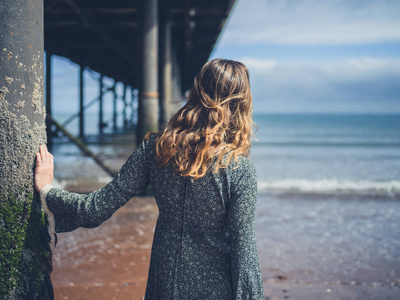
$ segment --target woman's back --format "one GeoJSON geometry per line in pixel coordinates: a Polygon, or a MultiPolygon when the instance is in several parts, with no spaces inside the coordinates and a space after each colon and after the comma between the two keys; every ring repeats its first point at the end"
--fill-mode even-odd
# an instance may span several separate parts
{"type": "Polygon", "coordinates": [[[149,181],[159,208],[159,215],[154,237],[146,296],[146,299],[233,299],[245,297],[247,299],[262,299],[262,283],[255,240],[253,222],[256,199],[256,178],[253,164],[248,157],[239,156],[239,167],[234,160],[228,167],[215,172],[208,171],[204,177],[195,180],[190,177],[182,177],[169,167],[160,167],[154,160],[154,138],[149,139],[149,181]]]}

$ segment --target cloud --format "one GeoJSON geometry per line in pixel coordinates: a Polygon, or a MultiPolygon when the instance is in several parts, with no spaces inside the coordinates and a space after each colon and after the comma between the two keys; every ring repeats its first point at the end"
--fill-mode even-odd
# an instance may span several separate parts
{"type": "Polygon", "coordinates": [[[229,19],[220,41],[220,46],[234,45],[257,44],[298,45],[349,45],[394,42],[400,42],[400,1],[394,0],[295,0],[238,0],[229,19]]]}
{"type": "Polygon", "coordinates": [[[361,58],[327,62],[322,64],[300,63],[279,63],[275,61],[243,57],[237,60],[244,62],[249,69],[255,109],[263,111],[314,111],[329,111],[392,112],[400,112],[400,59],[393,59],[361,58]]]}
{"type": "Polygon", "coordinates": [[[258,71],[264,71],[272,69],[276,67],[277,66],[277,62],[275,60],[267,59],[259,59],[250,57],[246,57],[239,60],[246,64],[247,67],[258,71]]]}

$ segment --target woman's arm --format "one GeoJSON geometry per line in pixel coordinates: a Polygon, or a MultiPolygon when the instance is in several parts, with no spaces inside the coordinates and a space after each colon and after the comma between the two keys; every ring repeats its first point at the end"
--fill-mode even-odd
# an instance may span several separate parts
{"type": "MultiPolygon", "coordinates": [[[[90,228],[98,226],[106,220],[111,217],[114,212],[133,197],[143,192],[149,184],[149,157],[147,141],[143,141],[143,143],[133,152],[119,172],[117,176],[106,186],[87,195],[68,192],[48,185],[42,185],[41,179],[37,186],[41,192],[42,203],[45,202],[42,206],[45,211],[47,206],[49,212],[54,215],[55,225],[55,232],[66,232],[71,231],[79,227],[86,227],[90,228]]],[[[52,216],[48,213],[49,222],[52,216]]],[[[40,171],[40,163],[38,159],[38,167],[40,171]]]]}
{"type": "Polygon", "coordinates": [[[257,197],[257,186],[256,175],[254,166],[250,160],[247,159],[242,162],[244,170],[244,174],[235,186],[232,191],[228,212],[228,229],[231,252],[230,256],[231,266],[231,277],[233,289],[233,299],[264,299],[263,292],[262,278],[260,268],[255,235],[254,219],[257,197]]]}

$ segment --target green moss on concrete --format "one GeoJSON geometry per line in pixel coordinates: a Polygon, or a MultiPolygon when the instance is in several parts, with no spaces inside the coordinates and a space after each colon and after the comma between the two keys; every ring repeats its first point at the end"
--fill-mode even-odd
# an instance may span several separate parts
{"type": "Polygon", "coordinates": [[[53,293],[49,274],[51,271],[51,250],[49,245],[50,237],[47,232],[47,221],[44,214],[40,209],[40,203],[37,202],[37,195],[26,193],[29,189],[23,186],[18,194],[14,194],[0,195],[0,291],[1,299],[53,299],[53,293]]]}
{"type": "Polygon", "coordinates": [[[19,195],[12,195],[0,195],[0,200],[1,204],[0,211],[0,221],[2,226],[0,228],[0,255],[1,259],[0,270],[1,277],[0,278],[0,295],[7,295],[16,289],[19,276],[18,268],[22,257],[22,251],[24,246],[28,223],[28,217],[30,213],[30,208],[33,197],[31,194],[25,203],[19,200],[17,200],[19,195]]]}

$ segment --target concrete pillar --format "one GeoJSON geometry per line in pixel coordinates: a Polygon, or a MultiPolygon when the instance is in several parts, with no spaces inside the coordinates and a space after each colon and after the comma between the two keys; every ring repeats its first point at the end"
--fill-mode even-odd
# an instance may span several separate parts
{"type": "Polygon", "coordinates": [[[113,130],[116,131],[117,129],[117,103],[116,86],[117,81],[114,81],[114,84],[112,89],[113,91],[113,130]]]}
{"type": "Polygon", "coordinates": [[[172,31],[171,16],[169,11],[165,13],[163,21],[162,47],[161,68],[161,77],[162,91],[160,121],[160,127],[162,128],[166,126],[171,116],[172,89],[172,31]]]}
{"type": "Polygon", "coordinates": [[[0,5],[0,172],[1,176],[0,195],[0,299],[53,299],[54,297],[49,274],[51,270],[51,251],[49,243],[50,237],[47,232],[47,223],[41,210],[39,194],[34,189],[34,175],[36,156],[40,146],[46,142],[44,90],[44,67],[43,0],[17,0],[7,1],[1,0],[0,5]]]}
{"type": "Polygon", "coordinates": [[[172,90],[172,105],[171,105],[173,113],[175,113],[182,105],[182,101],[181,101],[183,97],[182,93],[181,78],[181,74],[180,63],[178,57],[177,49],[173,47],[172,56],[172,78],[171,82],[172,90]]]}
{"type": "Polygon", "coordinates": [[[129,119],[130,127],[134,126],[133,125],[134,109],[134,91],[133,87],[131,87],[130,100],[130,105],[129,103],[130,109],[130,115],[129,119]]]}
{"type": "Polygon", "coordinates": [[[159,94],[158,89],[158,0],[147,0],[142,2],[141,12],[142,46],[142,59],[143,63],[142,68],[142,73],[141,77],[142,81],[139,97],[138,132],[137,130],[138,144],[142,140],[145,134],[149,131],[157,131],[158,129],[159,94]]]}
{"type": "MultiPolygon", "coordinates": [[[[131,110],[130,119],[130,125],[131,127],[135,125],[136,127],[137,125],[138,124],[134,122],[135,118],[135,111],[137,115],[137,110],[135,110],[135,101],[137,104],[138,100],[138,96],[137,89],[134,89],[132,86],[131,91],[131,99],[130,106],[131,110]]],[[[137,123],[137,120],[136,121],[137,123]]]]}
{"type": "Polygon", "coordinates": [[[103,132],[104,123],[103,118],[103,76],[101,73],[99,80],[99,121],[98,125],[99,133],[102,134],[103,132]]]}
{"type": "Polygon", "coordinates": [[[79,135],[82,139],[84,136],[84,71],[85,67],[82,65],[80,65],[79,74],[80,78],[79,83],[79,96],[80,102],[79,115],[79,135]]]}
{"type": "Polygon", "coordinates": [[[127,128],[127,108],[126,91],[127,87],[125,83],[123,85],[123,106],[123,125],[124,129],[127,128]]]}

